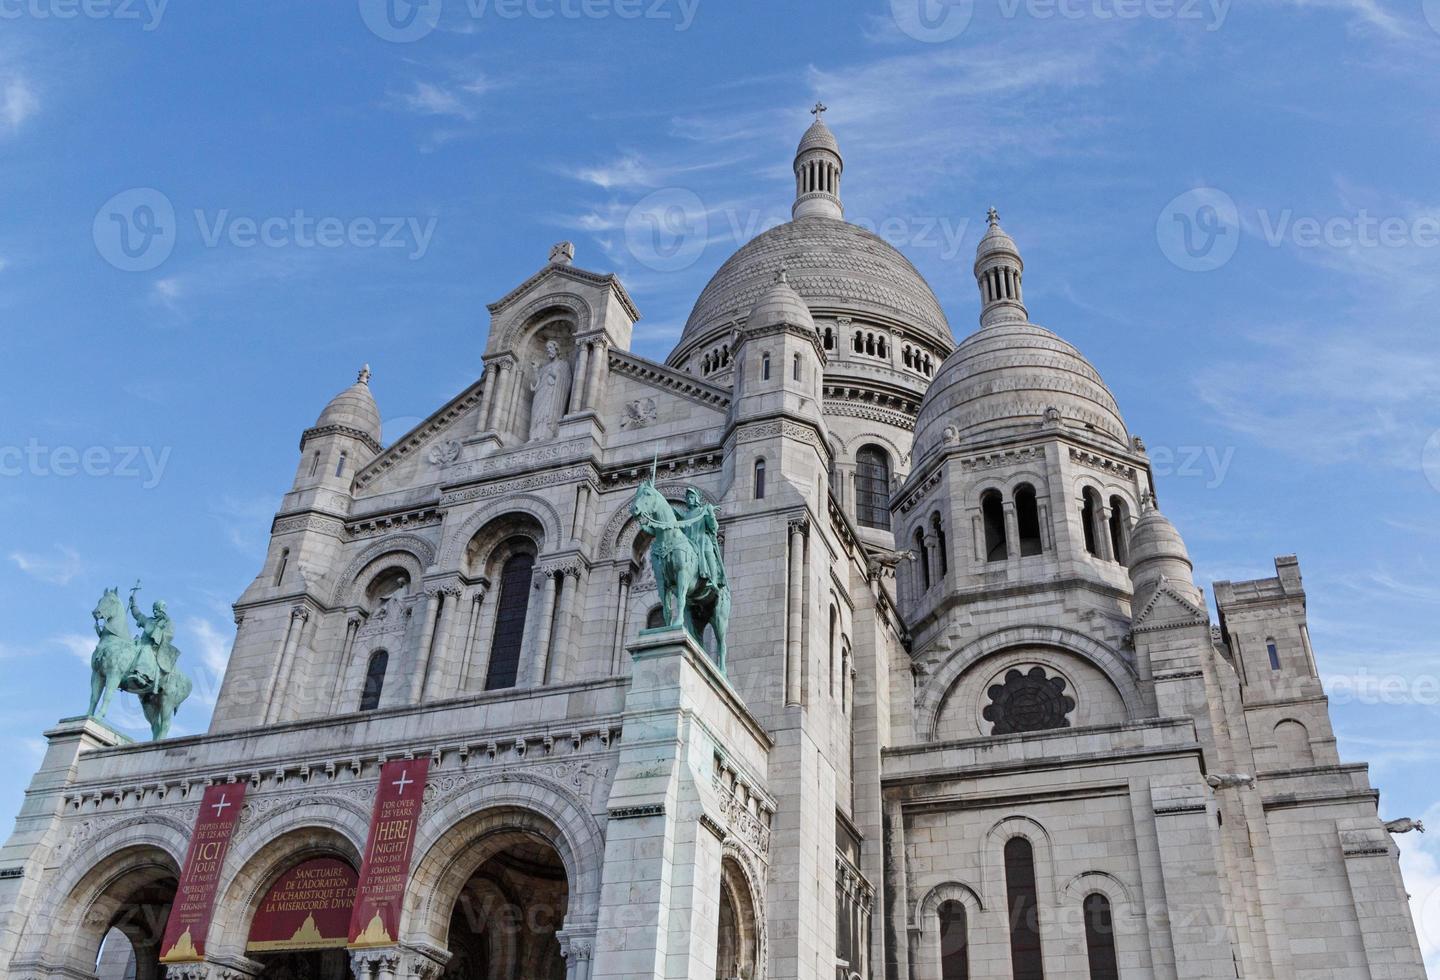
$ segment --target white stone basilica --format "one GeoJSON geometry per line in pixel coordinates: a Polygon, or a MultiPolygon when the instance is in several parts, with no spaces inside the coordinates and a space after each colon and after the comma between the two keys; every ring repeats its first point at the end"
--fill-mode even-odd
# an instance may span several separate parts
{"type": "Polygon", "coordinates": [[[993,212],[975,260],[981,327],[958,345],[931,288],[895,247],[842,218],[840,147],[818,120],[797,148],[794,220],[757,236],[719,267],[664,364],[629,351],[638,310],[616,276],[581,270],[563,243],[540,270],[493,304],[482,377],[388,447],[367,368],[301,434],[294,481],[274,517],[266,563],[235,605],[238,633],[209,733],[134,744],[90,719],[60,722],[0,859],[0,976],[24,980],[250,980],[525,980],[671,978],[927,980],[1418,980],[1425,977],[1390,827],[1381,824],[1365,764],[1341,762],[1306,625],[1306,599],[1296,558],[1276,558],[1273,579],[1215,583],[1213,622],[1179,534],[1158,508],[1147,455],[1098,373],[1073,346],[1028,319],[1021,254],[993,212]],[[394,947],[256,946],[256,908],[289,868],[321,857],[360,867],[382,762],[428,758],[430,768],[394,947]],[[660,491],[678,504],[689,486],[717,508],[733,603],[727,677],[680,631],[661,627],[646,535],[629,504],[654,464],[660,491]],[[206,786],[245,784],[199,962],[161,967],[157,948],[206,786]]]}

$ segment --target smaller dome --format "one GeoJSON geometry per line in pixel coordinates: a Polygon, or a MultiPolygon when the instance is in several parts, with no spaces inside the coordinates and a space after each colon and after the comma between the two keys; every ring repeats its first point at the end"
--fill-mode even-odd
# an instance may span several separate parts
{"type": "Polygon", "coordinates": [[[777,274],[774,282],[752,307],[746,322],[746,329],[784,325],[797,326],[812,331],[816,329],[813,318],[804,300],[789,283],[786,272],[782,269],[777,274]]]}
{"type": "Polygon", "coordinates": [[[360,372],[356,382],[336,395],[326,406],[315,423],[315,429],[337,426],[362,432],[376,444],[380,443],[382,426],[380,413],[369,386],[371,374],[369,366],[365,365],[360,372]]]}
{"type": "Polygon", "coordinates": [[[811,150],[822,149],[828,150],[838,156],[840,152],[837,140],[833,133],[825,123],[817,117],[816,121],[805,131],[795,153],[797,157],[811,150]]]}
{"type": "Polygon", "coordinates": [[[1147,497],[1142,507],[1143,512],[1132,528],[1129,541],[1129,563],[1130,575],[1137,600],[1143,600],[1153,594],[1162,581],[1167,581],[1199,604],[1202,600],[1193,580],[1193,566],[1182,538],[1175,526],[1153,504],[1153,500],[1147,497]]]}
{"type": "Polygon", "coordinates": [[[987,218],[989,226],[985,234],[977,245],[976,254],[977,263],[985,257],[998,252],[1005,252],[1018,257],[1018,247],[1009,234],[1000,226],[998,213],[995,208],[990,208],[987,218]]]}

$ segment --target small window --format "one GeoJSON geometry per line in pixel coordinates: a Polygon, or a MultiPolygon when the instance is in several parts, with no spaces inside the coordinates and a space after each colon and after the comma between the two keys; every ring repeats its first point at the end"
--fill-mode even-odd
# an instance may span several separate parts
{"type": "Polygon", "coordinates": [[[312,464],[309,475],[313,477],[317,474],[320,462],[320,453],[317,451],[312,454],[312,464]]]}
{"type": "Polygon", "coordinates": [[[922,530],[917,528],[914,534],[914,547],[920,567],[920,574],[919,579],[923,585],[923,589],[928,591],[932,585],[930,571],[929,550],[922,530]]]}
{"type": "Polygon", "coordinates": [[[347,453],[342,451],[339,456],[334,476],[339,477],[343,475],[345,470],[347,459],[347,453]]]}
{"type": "Polygon", "coordinates": [[[1111,496],[1110,503],[1109,531],[1111,539],[1113,557],[1119,564],[1128,565],[1128,545],[1129,523],[1128,508],[1124,500],[1118,496],[1111,496]]]}
{"type": "Polygon", "coordinates": [[[855,353],[864,353],[864,336],[862,331],[856,331],[853,338],[852,346],[855,353]]]}
{"type": "Polygon", "coordinates": [[[1118,980],[1119,974],[1114,938],[1113,919],[1110,902],[1104,894],[1093,893],[1084,899],[1083,910],[1090,980],[1118,980]]]}
{"type": "Polygon", "coordinates": [[[792,379],[797,382],[801,380],[801,358],[798,353],[793,356],[792,371],[792,379]]]}
{"type": "Polygon", "coordinates": [[[1267,638],[1266,644],[1269,661],[1272,671],[1280,671],[1281,665],[1276,642],[1273,638],[1267,638]]]}
{"type": "Polygon", "coordinates": [[[502,567],[500,591],[485,690],[494,690],[515,687],[525,629],[535,558],[530,553],[518,553],[507,559],[502,567]]]}
{"type": "Polygon", "coordinates": [[[646,619],[646,629],[655,629],[663,627],[665,624],[662,607],[657,604],[648,611],[646,619]]]}
{"type": "Polygon", "coordinates": [[[887,343],[884,337],[882,335],[877,341],[877,352],[879,357],[884,358],[888,358],[888,350],[887,343]]]}
{"type": "Polygon", "coordinates": [[[946,538],[941,515],[937,512],[932,514],[931,523],[935,538],[936,544],[939,573],[942,578],[948,575],[948,563],[946,538]]]}
{"type": "Polygon", "coordinates": [[[1082,520],[1085,550],[1091,555],[1098,558],[1098,523],[1100,519],[1100,501],[1098,492],[1091,488],[1087,488],[1083,491],[1082,520]]]}
{"type": "Polygon", "coordinates": [[[1004,849],[1004,859],[1013,980],[1044,980],[1041,940],[1033,848],[1029,840],[1023,837],[1014,837],[1007,842],[1004,849]]]}
{"type": "Polygon", "coordinates": [[[378,709],[388,665],[388,653],[382,649],[372,654],[368,666],[363,690],[359,706],[359,711],[370,711],[378,709]]]}
{"type": "Polygon", "coordinates": [[[770,355],[764,352],[761,357],[761,381],[769,380],[771,375],[770,362],[770,355]]]}
{"type": "Polygon", "coordinates": [[[824,328],[823,337],[823,346],[826,351],[834,350],[835,342],[834,333],[832,328],[828,326],[824,328]]]}
{"type": "Polygon", "coordinates": [[[985,553],[987,562],[995,562],[1007,560],[1009,555],[1002,496],[998,490],[990,490],[983,495],[981,500],[982,520],[985,538],[985,553]]]}
{"type": "Polygon", "coordinates": [[[764,499],[766,490],[766,471],[765,460],[763,458],[755,460],[754,469],[754,495],[755,499],[764,499]]]}
{"type": "Polygon", "coordinates": [[[273,584],[277,586],[281,584],[285,573],[287,569],[290,552],[289,547],[282,550],[273,584]]]}
{"type": "Polygon", "coordinates": [[[1038,555],[1043,552],[1043,545],[1036,493],[1034,487],[1028,484],[1023,484],[1016,489],[1014,496],[1021,557],[1038,555]]]}
{"type": "Polygon", "coordinates": [[[836,670],[837,666],[836,645],[836,637],[838,613],[836,607],[832,604],[829,610],[829,625],[828,644],[830,679],[830,692],[832,699],[836,692],[836,670]]]}
{"type": "Polygon", "coordinates": [[[967,916],[965,906],[960,901],[943,902],[938,908],[941,980],[970,980],[968,955],[967,916]]]}

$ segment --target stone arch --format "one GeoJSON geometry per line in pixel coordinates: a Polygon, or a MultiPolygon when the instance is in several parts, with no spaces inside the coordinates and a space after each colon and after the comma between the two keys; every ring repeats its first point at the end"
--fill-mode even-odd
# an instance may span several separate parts
{"type": "Polygon", "coordinates": [[[917,718],[926,737],[935,737],[946,698],[969,668],[987,657],[1013,648],[1026,647],[1048,648],[1079,656],[1103,672],[1119,693],[1130,719],[1139,717],[1143,709],[1134,667],[1109,646],[1093,638],[1063,627],[1030,625],[1006,628],[983,636],[949,655],[927,679],[916,697],[917,718]]]}
{"type": "MultiPolygon", "coordinates": [[[[86,976],[93,975],[102,941],[125,906],[147,887],[171,880],[178,881],[189,832],[142,818],[107,829],[67,862],[26,924],[13,964],[17,970],[31,964],[86,976]]],[[[164,927],[164,921],[133,923],[148,931],[153,942],[159,944],[164,927]]]]}
{"type": "MultiPolygon", "coordinates": [[[[1042,910],[1053,909],[1060,897],[1053,859],[1053,845],[1048,831],[1039,821],[1021,814],[1013,814],[997,820],[983,838],[978,862],[983,871],[982,894],[1003,897],[1006,893],[1003,850],[1007,842],[1014,837],[1024,837],[1029,841],[1033,850],[1037,890],[1042,910]]],[[[1002,901],[997,903],[996,908],[1004,906],[1002,901]]]]}
{"type": "Polygon", "coordinates": [[[445,541],[438,568],[448,572],[462,571],[466,547],[488,525],[510,514],[523,514],[535,520],[543,530],[545,541],[536,543],[542,547],[546,544],[562,541],[563,520],[553,504],[542,497],[530,494],[516,494],[497,499],[471,514],[445,541]]]}
{"type": "Polygon", "coordinates": [[[751,855],[733,841],[727,841],[722,849],[722,890],[728,887],[738,891],[743,888],[746,897],[750,903],[748,940],[752,943],[755,959],[748,974],[740,974],[754,980],[764,980],[767,973],[768,957],[768,917],[764,892],[761,886],[765,878],[753,861],[751,855]]]}
{"type": "Polygon", "coordinates": [[[948,901],[959,901],[973,914],[984,912],[986,908],[980,894],[970,885],[952,880],[939,883],[930,888],[919,900],[914,902],[912,914],[911,928],[924,932],[941,904],[948,901]]]}
{"type": "Polygon", "coordinates": [[[1278,720],[1273,729],[1273,735],[1277,752],[1277,761],[1280,768],[1303,768],[1315,765],[1315,758],[1308,727],[1301,721],[1291,716],[1278,720]]]}
{"type": "Polygon", "coordinates": [[[939,978],[942,974],[941,941],[939,915],[942,906],[950,902],[959,902],[965,908],[967,941],[972,948],[986,926],[985,907],[978,893],[969,885],[954,881],[946,881],[933,886],[914,906],[910,927],[913,959],[919,970],[917,976],[939,978]]]}
{"type": "Polygon", "coordinates": [[[217,892],[206,954],[243,956],[254,912],[275,880],[293,865],[313,857],[339,857],[359,869],[369,822],[369,810],[357,801],[336,794],[304,798],[293,806],[289,800],[252,824],[246,833],[232,844],[217,892]]]}
{"type": "Polygon", "coordinates": [[[507,315],[506,322],[499,332],[500,344],[491,350],[497,352],[513,352],[524,340],[526,335],[543,315],[553,310],[568,314],[575,322],[575,335],[583,335],[589,331],[593,316],[588,302],[579,294],[570,292],[555,292],[539,296],[521,308],[507,315]]]}
{"type": "Polygon", "coordinates": [[[413,865],[401,917],[401,940],[444,948],[453,907],[473,873],[504,847],[505,837],[517,835],[549,844],[559,856],[567,877],[568,905],[563,922],[567,931],[593,926],[597,918],[603,856],[603,834],[597,822],[580,801],[549,781],[527,774],[510,773],[480,782],[470,782],[427,803],[424,817],[417,831],[415,851],[420,857],[413,865]]]}
{"type": "MultiPolygon", "coordinates": [[[[609,517],[599,551],[599,559],[605,559],[617,554],[626,555],[631,554],[639,529],[638,522],[630,512],[630,496],[626,496],[609,517]]],[[[656,483],[656,488],[670,503],[683,503],[686,489],[695,489],[706,503],[718,505],[716,498],[702,487],[674,481],[656,483]]]]}
{"type": "Polygon", "coordinates": [[[1071,878],[1064,888],[1063,893],[1066,904],[1078,907],[1087,895],[1098,892],[1105,895],[1115,913],[1119,914],[1122,910],[1129,915],[1138,915],[1140,911],[1133,901],[1131,889],[1119,878],[1111,873],[1097,870],[1091,870],[1078,874],[1071,878]]]}
{"type": "Polygon", "coordinates": [[[426,539],[414,534],[403,533],[383,538],[366,547],[348,564],[336,583],[332,597],[332,605],[359,604],[359,599],[356,589],[362,573],[375,561],[393,553],[401,564],[415,570],[412,581],[418,585],[425,571],[434,563],[436,555],[435,545],[426,539]]]}

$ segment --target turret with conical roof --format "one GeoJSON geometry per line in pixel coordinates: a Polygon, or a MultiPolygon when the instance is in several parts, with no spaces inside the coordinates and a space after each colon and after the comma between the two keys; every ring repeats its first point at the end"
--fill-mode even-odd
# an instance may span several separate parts
{"type": "Polygon", "coordinates": [[[1156,508],[1153,496],[1147,495],[1142,501],[1142,513],[1131,529],[1129,539],[1130,576],[1134,586],[1134,600],[1137,608],[1143,606],[1162,584],[1167,584],[1195,604],[1202,605],[1203,598],[1193,579],[1193,566],[1182,538],[1175,526],[1156,508]]]}
{"type": "Polygon", "coordinates": [[[300,443],[301,457],[293,487],[297,491],[322,486],[347,492],[355,473],[381,452],[381,416],[370,388],[371,371],[367,363],[359,372],[356,381],[333,397],[321,412],[314,425],[303,432],[300,443]]]}

